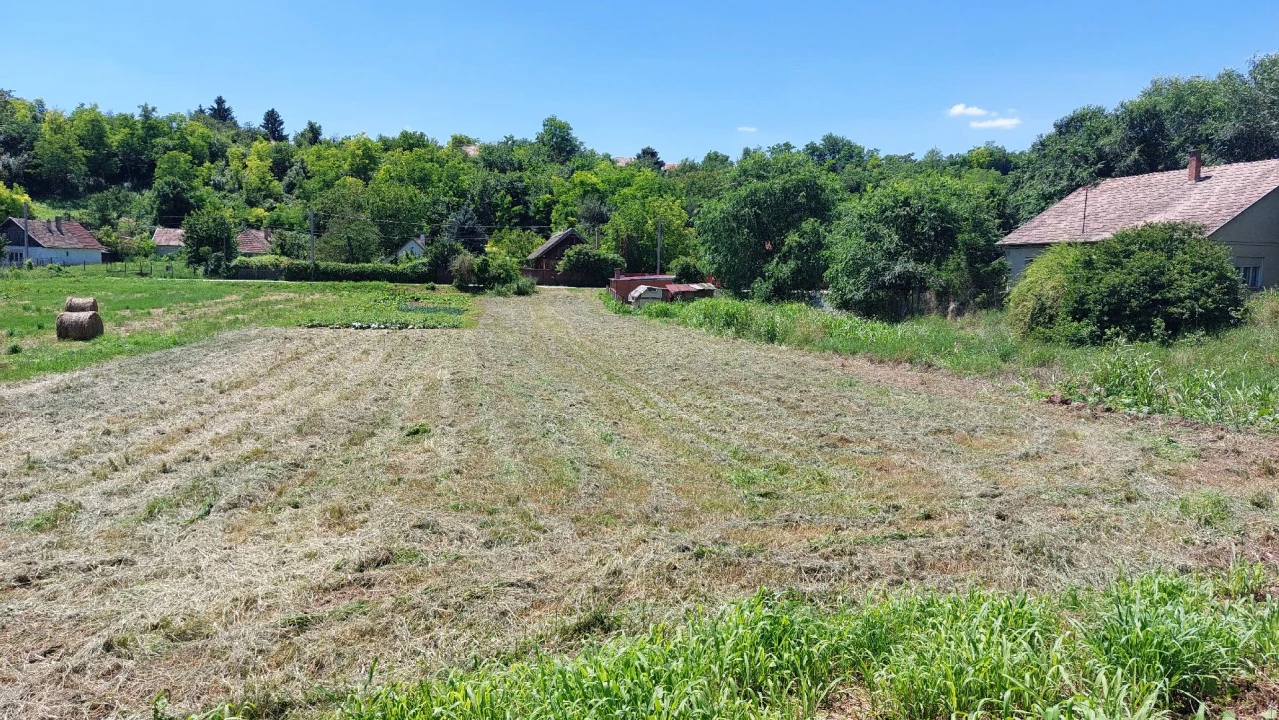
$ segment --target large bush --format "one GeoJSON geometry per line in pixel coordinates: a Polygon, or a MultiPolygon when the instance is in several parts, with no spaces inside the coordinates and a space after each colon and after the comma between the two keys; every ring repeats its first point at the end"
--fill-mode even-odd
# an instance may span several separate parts
{"type": "Polygon", "coordinates": [[[557,268],[560,272],[577,274],[592,282],[605,283],[613,275],[614,269],[625,267],[625,260],[619,255],[583,244],[578,244],[567,249],[557,268]]]}
{"type": "MultiPolygon", "coordinates": [[[[489,289],[501,286],[513,288],[521,279],[519,260],[500,252],[487,253],[476,256],[468,251],[463,250],[454,257],[450,266],[454,285],[460,289],[480,286],[489,289]]],[[[525,291],[517,294],[530,294],[525,291]]]]}
{"type": "Polygon", "coordinates": [[[1204,236],[1203,227],[1182,223],[1157,223],[1121,231],[1109,239],[1092,245],[1054,246],[1036,259],[1010,295],[1008,319],[1019,336],[1079,344],[1097,344],[1113,340],[1168,341],[1187,332],[1219,330],[1239,323],[1243,315],[1246,291],[1232,264],[1228,248],[1204,236]]]}

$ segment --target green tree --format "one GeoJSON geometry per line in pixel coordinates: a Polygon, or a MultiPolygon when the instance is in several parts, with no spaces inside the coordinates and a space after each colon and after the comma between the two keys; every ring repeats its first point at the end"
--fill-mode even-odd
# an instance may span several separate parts
{"type": "Polygon", "coordinates": [[[551,162],[559,164],[567,163],[582,151],[584,146],[580,140],[574,135],[570,124],[552,115],[543,121],[542,128],[536,138],[536,142],[544,151],[551,162]]]}
{"type": "Polygon", "coordinates": [[[7,217],[22,217],[24,203],[30,203],[30,198],[20,186],[7,187],[0,181],[0,215],[7,217]]]}
{"type": "Polygon", "coordinates": [[[671,197],[653,196],[629,196],[618,194],[622,202],[603,229],[602,249],[625,258],[625,268],[631,271],[656,271],[659,222],[661,227],[663,256],[667,261],[694,252],[696,235],[679,200],[671,197]]]}
{"type": "Polygon", "coordinates": [[[196,175],[191,156],[183,152],[174,150],[167,152],[157,160],[155,165],[154,182],[158,183],[165,179],[174,179],[188,186],[196,183],[196,175]]]}
{"type": "Polygon", "coordinates": [[[288,136],[285,130],[284,123],[281,116],[276,109],[270,108],[264,114],[260,128],[270,142],[278,142],[287,140],[288,136]]]}
{"type": "Polygon", "coordinates": [[[222,96],[218,95],[215,99],[213,105],[208,111],[208,115],[214,120],[221,123],[231,123],[235,122],[235,117],[232,109],[222,96]]]}
{"type": "Polygon", "coordinates": [[[533,251],[543,244],[546,239],[532,231],[523,229],[499,229],[490,235],[486,248],[486,252],[500,252],[519,260],[522,264],[533,251]]]}
{"type": "Polygon", "coordinates": [[[657,151],[650,146],[646,146],[638,152],[631,163],[638,168],[646,168],[658,173],[662,172],[665,164],[660,157],[657,151]]]}
{"type": "Polygon", "coordinates": [[[64,115],[54,110],[45,113],[39,136],[34,145],[30,170],[37,180],[40,188],[50,194],[58,196],[79,196],[89,183],[90,178],[86,154],[77,142],[70,123],[64,115]]]}
{"type": "Polygon", "coordinates": [[[206,208],[197,210],[186,217],[182,224],[184,233],[183,240],[186,250],[188,264],[192,266],[203,266],[207,269],[217,269],[233,260],[239,253],[235,238],[236,234],[227,213],[221,209],[206,208]]]}
{"type": "Polygon", "coordinates": [[[169,177],[157,182],[153,187],[151,192],[155,205],[155,221],[157,225],[171,227],[183,222],[188,215],[195,209],[196,203],[193,190],[189,185],[176,178],[169,177]]]}
{"type": "Polygon", "coordinates": [[[323,139],[323,133],[322,126],[318,123],[312,120],[308,120],[305,127],[294,136],[294,142],[298,147],[303,148],[319,144],[323,139]]]}
{"type": "Polygon", "coordinates": [[[832,303],[841,308],[874,315],[893,317],[922,310],[925,290],[944,307],[954,303],[956,308],[996,304],[1005,282],[1006,264],[995,244],[1009,228],[1003,180],[994,170],[971,170],[957,177],[944,171],[929,170],[880,185],[842,208],[841,217],[833,226],[829,243],[830,267],[825,277],[830,285],[832,303]]]}
{"type": "Polygon", "coordinates": [[[828,220],[842,195],[838,180],[803,156],[784,152],[769,156],[757,152],[746,155],[732,172],[729,182],[732,186],[722,196],[707,203],[702,209],[695,223],[705,255],[706,269],[730,290],[745,294],[765,275],[765,267],[785,251],[787,238],[810,219],[822,222],[828,220]]]}

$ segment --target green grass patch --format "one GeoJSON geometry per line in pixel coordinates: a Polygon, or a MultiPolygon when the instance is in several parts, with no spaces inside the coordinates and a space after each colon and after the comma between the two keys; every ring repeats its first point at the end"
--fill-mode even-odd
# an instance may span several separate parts
{"type": "Polygon", "coordinates": [[[605,302],[611,311],[697,328],[719,335],[755,341],[866,357],[883,362],[897,362],[979,376],[1015,377],[1033,394],[1044,397],[1055,392],[1114,411],[1174,415],[1205,423],[1279,430],[1279,293],[1266,292],[1253,297],[1249,304],[1249,322],[1244,326],[1214,335],[1196,334],[1168,344],[1142,343],[1103,346],[1074,346],[1019,339],[1009,330],[1002,312],[983,312],[953,322],[937,316],[924,316],[893,324],[793,303],[772,304],[723,298],[704,299],[689,303],[654,303],[636,311],[604,294],[605,302]]]}
{"type": "Polygon", "coordinates": [[[44,269],[0,273],[0,328],[18,351],[0,354],[0,381],[19,380],[46,373],[72,370],[116,357],[156,351],[195,342],[225,331],[258,326],[394,329],[463,328],[474,324],[474,307],[470,296],[452,290],[371,282],[292,283],[278,282],[233,282],[108,275],[104,270],[71,268],[57,273],[44,269]],[[53,323],[68,295],[97,297],[107,332],[90,342],[56,342],[53,323]]]}
{"type": "MultiPolygon", "coordinates": [[[[591,642],[576,657],[542,656],[511,664],[495,662],[422,682],[355,689],[339,700],[339,717],[388,720],[417,718],[488,719],[519,717],[592,718],[812,718],[831,693],[855,687],[867,697],[872,715],[890,718],[983,717],[1101,718],[1151,718],[1198,712],[1204,703],[1226,697],[1279,652],[1279,610],[1272,601],[1239,596],[1225,580],[1154,573],[1118,580],[1102,590],[1077,589],[1054,596],[974,590],[946,594],[910,589],[829,607],[765,591],[718,612],[693,614],[686,623],[656,625],[644,634],[591,642]]],[[[590,615],[569,628],[587,637],[616,631],[617,626],[590,615]]]]}
{"type": "Polygon", "coordinates": [[[59,501],[51,508],[38,513],[26,522],[27,529],[36,532],[44,532],[52,530],[68,522],[83,509],[83,505],[76,501],[67,502],[59,501]]]}

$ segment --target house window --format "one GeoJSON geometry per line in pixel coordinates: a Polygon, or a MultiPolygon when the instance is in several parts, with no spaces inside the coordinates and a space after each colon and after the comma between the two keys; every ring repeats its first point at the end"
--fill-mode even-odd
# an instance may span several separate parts
{"type": "Polygon", "coordinates": [[[1259,265],[1251,265],[1249,266],[1240,266],[1238,269],[1246,286],[1251,289],[1260,289],[1262,286],[1262,267],[1259,265]]]}

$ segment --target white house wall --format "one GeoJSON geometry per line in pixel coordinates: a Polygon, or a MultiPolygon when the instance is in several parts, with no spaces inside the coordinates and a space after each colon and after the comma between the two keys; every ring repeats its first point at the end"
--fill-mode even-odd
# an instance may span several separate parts
{"type": "Polygon", "coordinates": [[[36,264],[55,264],[68,265],[97,264],[101,263],[101,250],[75,249],[53,249],[31,246],[29,257],[36,264]]]}

